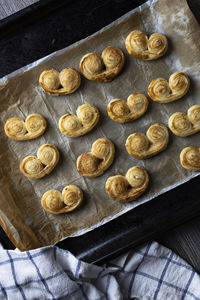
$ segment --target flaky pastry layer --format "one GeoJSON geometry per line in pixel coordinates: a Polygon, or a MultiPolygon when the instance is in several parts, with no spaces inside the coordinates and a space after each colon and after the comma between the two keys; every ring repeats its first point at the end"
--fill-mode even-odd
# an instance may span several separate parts
{"type": "Polygon", "coordinates": [[[125,43],[126,48],[129,54],[137,58],[144,60],[153,60],[157,59],[163,55],[164,55],[168,48],[168,43],[167,39],[165,35],[159,33],[155,33],[150,36],[149,39],[145,33],[139,30],[133,30],[127,37],[125,43]]]}
{"type": "Polygon", "coordinates": [[[4,130],[7,136],[12,139],[18,141],[22,141],[34,139],[40,136],[45,132],[47,125],[46,120],[39,114],[31,114],[26,118],[25,122],[20,118],[14,117],[7,120],[4,126],[4,130]]]}
{"type": "Polygon", "coordinates": [[[89,177],[96,177],[100,175],[106,170],[109,168],[112,163],[114,159],[114,155],[115,151],[114,144],[108,139],[104,138],[100,138],[95,141],[92,145],[92,147],[91,152],[88,152],[80,155],[77,159],[77,168],[78,172],[84,176],[89,177]]]}
{"type": "Polygon", "coordinates": [[[50,174],[57,164],[59,160],[59,154],[58,150],[54,145],[48,144],[44,144],[38,149],[37,153],[37,157],[33,156],[28,156],[24,158],[20,164],[20,170],[25,176],[29,178],[38,179],[44,177],[45,175],[50,174]]]}
{"type": "Polygon", "coordinates": [[[87,133],[93,129],[98,122],[99,120],[99,112],[97,108],[93,105],[89,104],[83,104],[77,108],[76,115],[71,113],[64,115],[59,119],[59,123],[58,123],[60,131],[67,136],[74,137],[78,137],[83,135],[87,133]]]}
{"type": "Polygon", "coordinates": [[[49,212],[53,214],[61,214],[70,212],[74,210],[79,207],[83,200],[83,193],[81,189],[75,185],[69,185],[65,187],[64,187],[61,195],[60,191],[56,190],[50,190],[44,193],[41,199],[41,204],[44,209],[49,212]]]}
{"type": "Polygon", "coordinates": [[[39,83],[45,92],[51,95],[57,96],[62,95],[74,93],[79,87],[81,83],[81,80],[79,72],[75,69],[73,68],[64,68],[60,73],[57,71],[53,69],[44,70],[41,74],[39,78],[39,83]]]}
{"type": "Polygon", "coordinates": [[[107,112],[109,116],[113,121],[121,123],[129,122],[139,118],[146,112],[148,105],[148,101],[147,97],[143,94],[139,93],[133,93],[128,97],[127,101],[120,99],[114,99],[110,101],[107,107],[107,112]]]}
{"type": "Polygon", "coordinates": [[[168,125],[171,131],[176,135],[182,137],[186,137],[190,135],[192,135],[200,131],[200,105],[193,105],[188,109],[187,114],[181,112],[177,112],[175,113],[169,118],[168,125]]]}
{"type": "Polygon", "coordinates": [[[169,135],[167,127],[162,124],[157,123],[152,125],[151,125],[147,131],[146,134],[142,133],[134,133],[132,134],[127,138],[125,146],[128,153],[132,156],[138,159],[142,159],[149,158],[165,150],[168,144],[169,139],[169,135]]]}
{"type": "Polygon", "coordinates": [[[200,148],[192,147],[194,146],[190,146],[183,149],[180,154],[180,160],[182,167],[189,170],[200,171],[200,148]]]}
{"type": "Polygon", "coordinates": [[[119,175],[109,177],[106,182],[105,188],[108,195],[113,199],[122,202],[127,202],[132,201],[138,198],[147,189],[149,181],[149,177],[147,171],[143,168],[138,166],[134,166],[128,170],[125,176],[119,175]]]}
{"type": "Polygon", "coordinates": [[[97,53],[91,53],[85,54],[82,58],[80,62],[80,70],[81,72],[87,79],[98,82],[108,82],[114,79],[121,71],[123,67],[125,59],[124,56],[123,52],[118,48],[116,47],[110,46],[106,48],[102,52],[101,56],[97,53]]]}
{"type": "Polygon", "coordinates": [[[168,103],[172,102],[181,98],[186,94],[188,90],[190,85],[190,81],[187,75],[181,72],[176,72],[170,76],[169,81],[168,83],[166,79],[161,78],[157,78],[152,80],[148,88],[148,93],[152,100],[159,103],[168,103]]]}

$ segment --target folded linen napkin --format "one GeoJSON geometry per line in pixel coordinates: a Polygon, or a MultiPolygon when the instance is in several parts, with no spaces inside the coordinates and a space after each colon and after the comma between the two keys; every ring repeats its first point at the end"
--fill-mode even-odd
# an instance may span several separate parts
{"type": "Polygon", "coordinates": [[[151,242],[138,250],[133,250],[121,256],[102,267],[86,263],[77,259],[74,255],[67,251],[54,246],[46,247],[34,250],[23,252],[16,250],[6,250],[0,249],[0,299],[25,299],[29,300],[36,299],[48,299],[93,300],[108,299],[112,300],[125,299],[143,299],[141,300],[166,299],[172,300],[183,299],[200,299],[200,277],[192,267],[170,250],[162,246],[155,242],[151,242]]]}

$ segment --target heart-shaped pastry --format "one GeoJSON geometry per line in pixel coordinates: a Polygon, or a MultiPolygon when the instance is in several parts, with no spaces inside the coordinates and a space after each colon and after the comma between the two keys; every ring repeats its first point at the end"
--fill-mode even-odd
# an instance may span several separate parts
{"type": "Polygon", "coordinates": [[[120,99],[115,99],[111,100],[107,107],[107,112],[110,118],[114,121],[121,123],[129,122],[134,120],[140,117],[146,112],[148,105],[148,101],[147,97],[143,94],[139,93],[133,93],[128,97],[127,101],[120,99]]]}
{"type": "Polygon", "coordinates": [[[159,33],[155,33],[150,36],[149,39],[145,33],[139,30],[133,30],[127,37],[125,43],[126,48],[130,55],[131,55],[137,58],[145,60],[154,60],[158,58],[163,55],[167,51],[168,47],[168,43],[167,39],[165,35],[159,33]]]}
{"type": "Polygon", "coordinates": [[[78,187],[74,185],[69,185],[65,187],[64,188],[61,195],[61,192],[57,190],[49,190],[43,194],[41,201],[41,204],[44,209],[49,212],[53,214],[58,214],[67,213],[72,211],[76,209],[82,202],[83,198],[83,194],[82,190],[78,187]]]}
{"type": "Polygon", "coordinates": [[[125,146],[128,153],[134,157],[138,159],[142,159],[151,157],[166,149],[167,145],[168,145],[169,135],[167,127],[162,124],[157,123],[152,125],[151,125],[146,133],[147,134],[140,133],[136,133],[132,134],[127,138],[125,146]]]}
{"type": "Polygon", "coordinates": [[[105,188],[108,195],[113,199],[122,202],[128,202],[134,200],[140,196],[147,189],[149,181],[149,177],[148,174],[144,168],[138,166],[134,166],[128,170],[125,176],[119,175],[109,177],[106,182],[105,188]]]}
{"type": "Polygon", "coordinates": [[[88,152],[80,155],[77,160],[77,166],[78,172],[84,176],[91,177],[96,177],[102,174],[105,170],[109,168],[112,163],[114,159],[115,148],[114,147],[113,143],[108,139],[104,138],[100,138],[95,141],[92,145],[92,147],[91,152],[88,152]]]}
{"type": "Polygon", "coordinates": [[[124,64],[124,60],[125,60],[123,52],[118,48],[116,47],[110,46],[106,48],[102,52],[101,56],[97,53],[89,53],[83,56],[80,62],[80,70],[83,75],[88,79],[93,81],[102,82],[108,82],[114,79],[119,73],[122,69],[124,64]]]}
{"type": "Polygon", "coordinates": [[[187,112],[187,116],[185,113],[179,112],[174,113],[169,119],[168,123],[169,127],[174,134],[181,137],[185,137],[196,133],[199,131],[200,131],[200,105],[194,105],[190,107],[187,112]]]}
{"type": "Polygon", "coordinates": [[[200,148],[196,148],[192,146],[190,146],[183,149],[180,154],[180,160],[182,167],[189,170],[200,171],[200,148]]]}
{"type": "Polygon", "coordinates": [[[57,164],[59,160],[59,153],[57,149],[54,145],[48,144],[44,144],[38,149],[37,153],[37,157],[33,156],[28,156],[24,158],[20,164],[20,171],[27,177],[36,179],[41,178],[50,173],[54,168],[57,164]]]}
{"type": "Polygon", "coordinates": [[[42,72],[39,78],[39,83],[45,92],[51,95],[57,96],[61,95],[70,94],[74,92],[79,88],[81,81],[80,75],[78,71],[76,69],[72,68],[64,68],[60,73],[57,71],[53,69],[49,69],[42,72]]]}
{"type": "Polygon", "coordinates": [[[175,73],[171,75],[169,79],[169,84],[166,79],[161,78],[153,79],[148,88],[148,93],[152,100],[159,103],[167,103],[172,102],[179,99],[184,96],[187,92],[189,88],[190,84],[190,81],[187,75],[183,73],[179,72],[175,72],[175,73]]]}
{"type": "Polygon", "coordinates": [[[94,126],[98,123],[99,119],[99,113],[98,109],[94,106],[90,104],[84,104],[78,107],[76,112],[77,116],[71,113],[62,116],[59,120],[59,128],[61,132],[67,136],[74,137],[78,137],[83,135],[92,130],[94,126]]]}
{"type": "Polygon", "coordinates": [[[4,130],[7,136],[12,139],[17,141],[21,141],[34,139],[42,135],[45,131],[47,126],[46,121],[40,114],[31,114],[26,118],[25,122],[20,118],[14,117],[7,120],[4,127],[4,130]]]}

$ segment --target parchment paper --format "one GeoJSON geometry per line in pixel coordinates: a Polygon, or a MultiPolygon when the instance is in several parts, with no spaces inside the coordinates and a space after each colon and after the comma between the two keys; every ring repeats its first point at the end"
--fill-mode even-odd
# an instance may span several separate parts
{"type": "Polygon", "coordinates": [[[125,141],[132,132],[145,132],[151,124],[158,122],[166,125],[171,114],[178,111],[186,112],[191,105],[199,103],[200,87],[200,27],[189,9],[185,0],[159,0],[149,2],[130,12],[92,36],[48,56],[1,79],[0,114],[1,119],[0,154],[0,223],[13,243],[21,250],[25,250],[47,245],[54,244],[60,240],[69,236],[82,234],[104,223],[198,175],[198,173],[187,171],[181,167],[179,160],[179,152],[188,145],[199,146],[199,134],[184,138],[179,138],[170,133],[170,140],[167,150],[152,158],[144,160],[136,160],[125,151],[125,141]],[[81,57],[88,52],[100,52],[109,45],[120,47],[124,52],[126,60],[123,72],[110,83],[95,83],[82,77],[82,84],[78,91],[71,95],[56,97],[50,96],[44,93],[38,84],[39,75],[45,69],[54,68],[59,71],[66,67],[74,67],[78,69],[81,57]],[[139,92],[147,94],[148,85],[153,78],[162,77],[167,78],[176,71],[186,72],[191,80],[191,87],[186,96],[176,102],[167,104],[158,104],[149,99],[150,104],[147,113],[139,119],[128,124],[117,124],[107,117],[106,108],[111,99],[116,98],[126,99],[132,92],[139,92]],[[105,182],[109,176],[117,174],[125,174],[128,169],[135,164],[146,168],[150,175],[150,186],[146,193],[136,201],[128,204],[123,204],[116,202],[108,197],[105,191],[105,182]],[[76,158],[82,153],[89,151],[93,142],[99,137],[107,137],[113,141],[116,149],[115,160],[111,167],[101,176],[96,178],[84,178],[76,170],[76,158]],[[130,56],[127,52],[124,44],[126,36],[134,29],[140,29],[148,34],[159,32],[166,34],[169,41],[169,49],[165,56],[155,61],[141,61],[130,56]],[[100,122],[91,132],[84,136],[75,139],[64,136],[58,129],[58,119],[70,109],[74,114],[78,106],[84,103],[92,103],[100,110],[100,122]],[[44,211],[39,201],[44,192],[50,189],[61,189],[68,184],[76,184],[84,190],[84,204],[77,210],[65,215],[53,215],[44,211]],[[58,147],[61,157],[58,165],[52,173],[42,179],[34,180],[24,177],[19,170],[19,163],[26,155],[36,155],[37,150],[43,143],[51,143],[58,147]],[[48,127],[44,135],[32,141],[16,142],[6,137],[2,128],[8,118],[16,116],[25,119],[30,113],[40,113],[47,119],[48,127]]]}

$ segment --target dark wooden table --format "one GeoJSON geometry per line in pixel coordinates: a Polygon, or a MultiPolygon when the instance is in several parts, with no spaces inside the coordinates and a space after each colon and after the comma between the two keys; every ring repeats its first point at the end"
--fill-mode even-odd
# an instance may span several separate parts
{"type": "MultiPolygon", "coordinates": [[[[184,259],[190,264],[200,273],[200,217],[196,217],[185,223],[173,229],[165,230],[165,233],[161,236],[156,239],[160,243],[171,249],[180,256],[184,259]]],[[[27,52],[27,47],[26,48],[26,52],[21,53],[21,57],[18,53],[16,48],[16,58],[14,64],[8,59],[6,63],[3,56],[0,57],[1,65],[4,65],[4,74],[2,72],[1,77],[6,74],[43,56],[48,53],[38,53],[32,55],[33,51],[27,52]]],[[[188,2],[196,16],[196,17],[200,22],[200,0],[188,0],[188,2]]],[[[109,2],[113,1],[106,0],[101,2],[93,1],[94,9],[93,13],[98,15],[98,8],[100,11],[100,6],[106,5],[109,6],[109,2]]],[[[59,45],[59,38],[56,45],[49,40],[49,53],[53,52],[61,47],[62,49],[62,45],[59,45]]],[[[1,242],[9,248],[12,247],[2,230],[0,229],[1,242]]],[[[115,0],[116,4],[120,7],[124,9],[124,11],[122,14],[126,12],[126,0],[115,0]]],[[[79,39],[79,37],[75,31],[72,31],[72,36],[71,43],[79,39]]],[[[10,47],[13,47],[12,33],[9,33],[8,36],[10,35],[10,47]]],[[[146,1],[134,0],[135,6],[146,1]]],[[[87,3],[92,1],[85,1],[83,5],[83,10],[87,8],[87,3]]],[[[118,19],[117,9],[112,11],[118,19]]],[[[23,39],[29,41],[30,37],[28,34],[23,39]]],[[[20,41],[16,41],[15,44],[19,46],[21,52],[20,41]]],[[[107,18],[107,23],[109,23],[109,14],[104,16],[107,18]]],[[[83,22],[88,22],[88,27],[89,25],[90,17],[83,22]]],[[[58,0],[57,5],[62,2],[62,0],[58,0]]],[[[3,29],[2,31],[0,27],[0,31],[3,35],[3,29]]],[[[198,183],[198,179],[195,179],[197,185],[198,183]]],[[[20,24],[16,23],[15,25],[17,26],[20,24]]],[[[200,195],[196,195],[197,199],[200,195]]],[[[110,22],[113,20],[110,18],[110,22]]],[[[35,46],[37,50],[37,45],[35,45],[35,46]]],[[[163,198],[166,196],[164,194],[163,198]]],[[[87,35],[87,32],[84,33],[87,35]]],[[[7,47],[9,48],[9,44],[7,47]]],[[[32,0],[29,1],[33,2],[32,0]]],[[[0,7],[1,9],[1,2],[0,7]]],[[[83,13],[84,16],[84,10],[83,13]]],[[[59,33],[59,27],[58,30],[59,33]]]]}
{"type": "Polygon", "coordinates": [[[193,266],[198,273],[200,273],[200,218],[198,217],[197,217],[182,225],[177,227],[170,231],[165,233],[165,234],[158,238],[157,241],[158,242],[171,249],[177,254],[185,260],[191,265],[193,266]]]}

